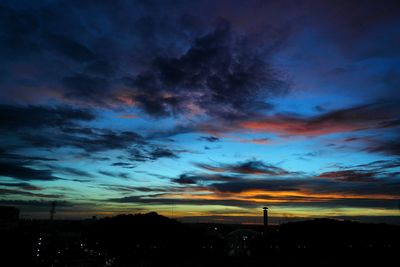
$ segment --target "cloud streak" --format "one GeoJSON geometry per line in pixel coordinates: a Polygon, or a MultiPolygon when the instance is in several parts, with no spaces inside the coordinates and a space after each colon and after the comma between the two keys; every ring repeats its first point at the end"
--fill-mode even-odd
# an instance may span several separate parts
{"type": "Polygon", "coordinates": [[[0,176],[4,176],[17,179],[26,181],[35,180],[50,181],[62,179],[53,174],[52,170],[46,169],[35,169],[31,167],[27,166],[23,163],[19,162],[0,162],[0,176]]]}
{"type": "Polygon", "coordinates": [[[208,171],[220,173],[227,172],[239,174],[258,175],[265,175],[278,176],[285,175],[289,174],[289,172],[279,167],[264,163],[265,162],[259,161],[254,160],[252,161],[248,161],[236,164],[227,164],[213,165],[198,163],[195,164],[195,166],[208,171]]]}
{"type": "Polygon", "coordinates": [[[318,136],[339,133],[354,132],[363,130],[389,128],[397,127],[398,106],[394,103],[385,102],[381,103],[376,103],[368,104],[326,112],[325,114],[309,117],[293,114],[280,114],[265,116],[258,116],[253,119],[251,118],[237,121],[233,123],[227,123],[223,121],[219,123],[207,123],[199,126],[198,130],[206,132],[220,134],[230,132],[245,132],[270,133],[282,136],[318,136]]]}

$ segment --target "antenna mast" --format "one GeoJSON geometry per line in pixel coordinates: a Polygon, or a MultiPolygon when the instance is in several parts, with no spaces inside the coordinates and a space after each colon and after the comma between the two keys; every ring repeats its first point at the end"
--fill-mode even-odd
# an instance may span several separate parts
{"type": "Polygon", "coordinates": [[[56,206],[56,202],[54,202],[56,201],[52,202],[50,212],[50,219],[52,222],[54,218],[54,214],[57,212],[55,210],[56,206]]]}

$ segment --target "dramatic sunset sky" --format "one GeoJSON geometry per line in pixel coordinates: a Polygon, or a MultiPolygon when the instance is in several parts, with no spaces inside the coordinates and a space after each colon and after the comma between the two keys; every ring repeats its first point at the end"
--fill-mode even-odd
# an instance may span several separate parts
{"type": "Polygon", "coordinates": [[[187,221],[260,222],[261,207],[269,206],[273,224],[299,218],[328,217],[380,222],[400,222],[400,30],[399,1],[306,0],[254,1],[168,1],[144,0],[120,1],[70,0],[61,1],[2,0],[0,6],[0,204],[19,207],[24,218],[49,218],[50,203],[57,201],[56,218],[84,218],[153,211],[187,221]]]}

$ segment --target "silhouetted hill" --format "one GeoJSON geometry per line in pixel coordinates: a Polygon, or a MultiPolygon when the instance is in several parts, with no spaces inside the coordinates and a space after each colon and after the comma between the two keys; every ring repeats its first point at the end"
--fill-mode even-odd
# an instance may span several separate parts
{"type": "Polygon", "coordinates": [[[105,251],[114,257],[118,259],[118,263],[122,265],[136,264],[141,265],[143,262],[155,264],[161,260],[172,263],[181,262],[185,262],[190,265],[191,257],[195,255],[205,256],[205,254],[209,254],[210,250],[206,250],[202,249],[206,244],[209,249],[211,242],[216,249],[220,242],[218,238],[207,233],[201,229],[194,229],[172,219],[159,215],[154,212],[145,214],[127,215],[119,215],[114,217],[101,219],[93,223],[84,236],[88,241],[90,247],[94,247],[96,251],[105,251]]]}
{"type": "Polygon", "coordinates": [[[145,214],[127,215],[120,215],[113,217],[104,218],[97,221],[89,228],[87,234],[89,238],[94,240],[98,239],[102,244],[103,247],[108,247],[114,251],[114,248],[123,249],[126,244],[141,247],[159,244],[178,236],[182,236],[183,227],[181,223],[153,212],[145,214]],[[119,248],[121,243],[123,244],[122,248],[119,248]]]}

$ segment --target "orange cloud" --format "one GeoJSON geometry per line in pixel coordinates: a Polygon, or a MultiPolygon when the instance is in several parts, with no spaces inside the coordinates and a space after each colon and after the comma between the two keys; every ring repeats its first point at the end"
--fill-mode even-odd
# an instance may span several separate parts
{"type": "Polygon", "coordinates": [[[361,128],[361,125],[356,124],[338,123],[328,121],[315,123],[316,122],[307,121],[306,119],[277,116],[278,117],[272,117],[259,120],[252,120],[239,123],[239,127],[245,129],[257,132],[273,133],[277,133],[285,135],[298,135],[315,136],[334,133],[353,131],[361,128]]]}
{"type": "Polygon", "coordinates": [[[159,198],[175,199],[198,200],[228,201],[238,201],[258,203],[298,203],[326,202],[338,200],[361,200],[365,199],[376,200],[395,200],[396,196],[384,195],[386,194],[371,195],[336,193],[321,193],[309,192],[305,190],[301,191],[279,191],[257,190],[250,190],[237,193],[233,193],[204,191],[203,194],[192,194],[188,193],[178,194],[164,194],[159,198]]]}
{"type": "Polygon", "coordinates": [[[240,120],[227,123],[217,121],[212,123],[210,122],[200,125],[198,130],[218,136],[222,133],[233,132],[247,132],[272,133],[282,135],[292,135],[315,136],[336,133],[349,132],[367,129],[375,129],[385,127],[393,127],[398,124],[392,122],[398,113],[398,108],[392,104],[384,103],[373,103],[349,108],[336,110],[320,115],[308,117],[292,114],[278,114],[270,116],[261,116],[244,120],[240,120]]]}

